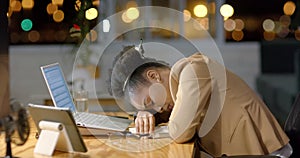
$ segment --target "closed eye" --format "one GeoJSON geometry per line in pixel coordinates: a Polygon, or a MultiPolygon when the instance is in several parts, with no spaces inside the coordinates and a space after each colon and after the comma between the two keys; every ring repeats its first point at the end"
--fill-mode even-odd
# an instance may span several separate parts
{"type": "Polygon", "coordinates": [[[147,97],[146,99],[145,97],[144,103],[144,107],[147,108],[153,107],[155,104],[153,100],[149,97],[147,97]]]}

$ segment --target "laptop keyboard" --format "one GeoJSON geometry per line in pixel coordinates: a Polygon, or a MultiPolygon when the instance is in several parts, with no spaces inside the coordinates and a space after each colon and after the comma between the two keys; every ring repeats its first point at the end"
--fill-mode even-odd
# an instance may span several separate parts
{"type": "Polygon", "coordinates": [[[77,112],[73,114],[76,121],[80,126],[95,128],[105,129],[110,130],[121,131],[125,131],[131,122],[130,120],[118,118],[115,117],[102,115],[89,113],[83,112],[77,112]]]}

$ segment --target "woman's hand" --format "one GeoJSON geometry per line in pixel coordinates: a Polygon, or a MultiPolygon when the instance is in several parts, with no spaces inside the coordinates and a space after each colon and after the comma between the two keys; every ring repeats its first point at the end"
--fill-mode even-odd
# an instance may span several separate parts
{"type": "Polygon", "coordinates": [[[136,132],[141,134],[145,134],[154,132],[155,126],[155,119],[154,115],[147,111],[139,111],[135,120],[135,124],[136,132]]]}

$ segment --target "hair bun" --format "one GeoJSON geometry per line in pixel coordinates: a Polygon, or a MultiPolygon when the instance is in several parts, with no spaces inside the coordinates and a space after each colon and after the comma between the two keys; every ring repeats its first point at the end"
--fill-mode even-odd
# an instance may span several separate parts
{"type": "Polygon", "coordinates": [[[110,77],[108,81],[108,90],[110,94],[111,95],[115,97],[120,98],[124,96],[124,92],[123,88],[127,81],[135,70],[135,69],[144,64],[150,62],[156,62],[158,61],[152,58],[144,57],[140,52],[136,50],[134,45],[130,45],[132,46],[125,46],[121,52],[115,57],[113,62],[113,66],[110,72],[111,74],[109,75],[110,77]]]}

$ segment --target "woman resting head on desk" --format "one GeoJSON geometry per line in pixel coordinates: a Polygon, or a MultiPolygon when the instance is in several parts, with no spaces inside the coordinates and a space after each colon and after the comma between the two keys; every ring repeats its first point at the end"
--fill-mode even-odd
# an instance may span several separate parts
{"type": "Polygon", "coordinates": [[[168,122],[169,133],[176,143],[183,143],[189,141],[196,136],[204,150],[214,156],[229,155],[261,155],[278,154],[289,158],[292,151],[288,138],[281,127],[262,100],[239,77],[226,69],[220,64],[199,53],[177,61],[171,68],[164,62],[149,58],[144,56],[142,47],[127,46],[123,50],[115,59],[114,64],[110,78],[110,91],[114,97],[121,98],[123,97],[139,110],[135,123],[136,130],[141,133],[153,132],[155,125],[164,122],[168,122]],[[149,112],[150,109],[157,111],[156,114],[149,112]]]}

